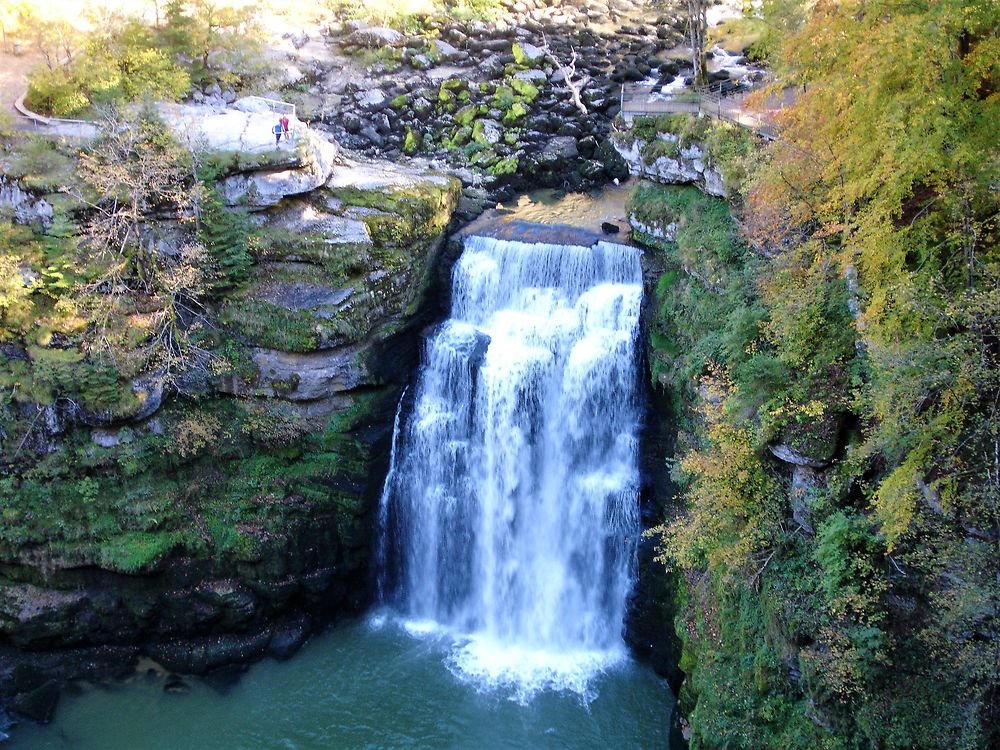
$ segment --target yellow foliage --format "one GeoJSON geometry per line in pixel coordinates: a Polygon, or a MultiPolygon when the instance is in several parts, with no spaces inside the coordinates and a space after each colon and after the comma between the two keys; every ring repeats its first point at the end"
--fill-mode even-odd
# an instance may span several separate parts
{"type": "Polygon", "coordinates": [[[781,517],[778,489],[767,472],[756,450],[753,433],[749,429],[733,426],[726,418],[726,409],[735,392],[731,382],[722,368],[715,367],[701,380],[699,410],[705,426],[705,444],[694,448],[684,454],[678,465],[680,478],[687,483],[688,512],[682,517],[655,530],[661,541],[659,552],[664,563],[681,567],[698,567],[707,562],[710,568],[738,569],[748,563],[753,555],[773,545],[780,531],[781,517]]]}
{"type": "Polygon", "coordinates": [[[35,318],[35,306],[31,299],[33,292],[42,284],[38,277],[31,278],[29,269],[23,266],[21,257],[12,255],[0,255],[0,341],[24,334],[33,323],[35,318]]]}
{"type": "Polygon", "coordinates": [[[170,451],[176,455],[185,458],[191,457],[204,452],[223,438],[222,424],[219,418],[211,412],[201,411],[175,422],[170,429],[170,451]]]}

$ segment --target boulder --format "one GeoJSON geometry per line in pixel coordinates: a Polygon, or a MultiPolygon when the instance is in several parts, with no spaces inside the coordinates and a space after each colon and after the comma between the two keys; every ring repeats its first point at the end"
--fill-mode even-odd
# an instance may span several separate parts
{"type": "Polygon", "coordinates": [[[544,70],[538,69],[529,69],[531,70],[520,71],[514,75],[514,79],[531,82],[543,82],[548,80],[548,75],[544,70]]]}
{"type": "MultiPolygon", "coordinates": [[[[699,146],[694,144],[680,149],[676,157],[664,155],[647,164],[642,152],[648,142],[637,139],[630,143],[625,143],[619,140],[613,140],[614,148],[627,165],[631,174],[665,184],[694,184],[708,194],[725,198],[726,188],[721,173],[712,165],[708,157],[699,146]]],[[[677,137],[668,134],[661,137],[665,140],[677,142],[677,137]]]]}
{"type": "MultiPolygon", "coordinates": [[[[362,219],[328,213],[308,199],[300,198],[286,201],[279,207],[269,212],[267,216],[269,229],[278,230],[290,237],[301,239],[308,236],[318,239],[332,250],[346,246],[362,257],[374,246],[368,227],[362,219]]],[[[322,247],[309,248],[309,257],[299,257],[294,244],[290,244],[291,252],[282,256],[282,260],[324,261],[325,255],[322,247]]],[[[282,300],[272,299],[272,303],[284,305],[288,300],[284,294],[282,300]]]]}
{"type": "Polygon", "coordinates": [[[171,671],[187,674],[204,675],[210,670],[230,664],[245,662],[264,653],[272,637],[270,630],[265,630],[258,633],[244,634],[228,634],[164,642],[152,645],[149,650],[151,658],[171,671]]]}
{"type": "Polygon", "coordinates": [[[234,377],[219,385],[221,391],[239,395],[278,397],[294,401],[307,401],[319,399],[350,390],[370,381],[370,374],[362,357],[362,347],[354,345],[328,350],[302,353],[284,352],[261,348],[254,348],[252,358],[258,374],[250,383],[234,377]]]}
{"type": "Polygon", "coordinates": [[[578,156],[577,139],[570,136],[558,136],[549,138],[539,155],[539,164],[549,167],[566,163],[578,156]]]}
{"type": "Polygon", "coordinates": [[[47,229],[51,224],[54,213],[52,205],[43,198],[36,197],[20,187],[16,182],[10,181],[0,176],[0,210],[5,209],[13,213],[16,222],[22,224],[40,224],[43,229],[47,229]]]}
{"type": "Polygon", "coordinates": [[[378,88],[374,88],[363,92],[357,95],[357,104],[362,110],[370,112],[379,111],[386,108],[388,106],[390,99],[382,89],[378,88]]]}
{"type": "Polygon", "coordinates": [[[504,64],[498,55],[491,55],[479,63],[479,68],[483,73],[487,80],[491,80],[502,75],[504,71],[504,64]]]}
{"type": "Polygon", "coordinates": [[[588,159],[583,161],[579,167],[580,174],[585,178],[591,180],[598,180],[604,173],[604,166],[598,161],[588,159]]]}
{"type": "Polygon", "coordinates": [[[499,122],[491,119],[483,119],[477,121],[473,129],[473,139],[484,144],[493,145],[499,143],[502,137],[503,129],[499,122]]]}
{"type": "Polygon", "coordinates": [[[352,112],[346,112],[341,119],[341,123],[347,132],[352,134],[356,134],[360,133],[365,124],[361,117],[352,112]]]}
{"type": "Polygon", "coordinates": [[[520,42],[513,45],[513,53],[516,63],[523,65],[532,65],[544,59],[545,55],[545,50],[527,42],[520,42]]]}
{"type": "Polygon", "coordinates": [[[806,466],[796,465],[793,470],[789,496],[789,501],[793,518],[806,534],[810,535],[814,533],[811,516],[810,500],[816,493],[823,482],[823,476],[821,472],[806,466]]]}
{"type": "Polygon", "coordinates": [[[178,674],[169,674],[165,681],[163,688],[164,692],[175,694],[186,694],[190,692],[191,688],[178,674]]]}
{"type": "Polygon", "coordinates": [[[449,61],[454,60],[463,56],[462,52],[452,45],[442,40],[438,39],[433,41],[433,47],[438,57],[444,60],[449,61]]]}
{"type": "MultiPolygon", "coordinates": [[[[106,427],[117,424],[140,422],[153,415],[160,408],[166,394],[165,374],[158,371],[145,374],[133,380],[131,384],[132,391],[136,398],[130,409],[124,410],[93,412],[80,407],[75,412],[79,421],[90,427],[106,427]]],[[[108,442],[112,439],[107,437],[108,442]]]]}
{"type": "Polygon", "coordinates": [[[205,581],[197,587],[195,591],[197,597],[207,605],[222,613],[222,618],[220,622],[223,626],[230,627],[242,624],[253,618],[257,609],[257,598],[253,593],[243,582],[236,579],[205,581]]]}
{"type": "Polygon", "coordinates": [[[393,29],[381,27],[364,27],[356,30],[349,34],[345,41],[349,45],[372,47],[394,47],[401,46],[406,39],[403,34],[393,29]]]}
{"type": "Polygon", "coordinates": [[[55,712],[60,696],[58,684],[54,680],[50,680],[29,691],[18,694],[10,703],[10,708],[15,712],[29,719],[45,724],[51,720],[55,712]]]}
{"type": "Polygon", "coordinates": [[[675,242],[678,226],[674,221],[666,224],[659,224],[645,223],[633,213],[629,217],[629,223],[634,230],[659,240],[670,242],[675,242]]]}
{"type": "Polygon", "coordinates": [[[819,468],[823,468],[829,464],[829,461],[817,459],[803,454],[788,444],[781,443],[768,445],[769,450],[775,457],[784,462],[798,467],[819,468]]]}
{"type": "Polygon", "coordinates": [[[300,649],[308,637],[312,626],[310,619],[306,614],[283,622],[274,626],[272,636],[267,648],[267,654],[276,659],[283,660],[289,658],[300,649]]]}
{"type": "Polygon", "coordinates": [[[242,204],[251,209],[257,209],[277,204],[286,196],[308,193],[323,185],[333,171],[338,154],[336,145],[324,139],[314,131],[300,125],[296,128],[298,147],[294,151],[297,168],[285,169],[268,169],[226,177],[222,184],[222,190],[226,203],[230,205],[242,204]]]}

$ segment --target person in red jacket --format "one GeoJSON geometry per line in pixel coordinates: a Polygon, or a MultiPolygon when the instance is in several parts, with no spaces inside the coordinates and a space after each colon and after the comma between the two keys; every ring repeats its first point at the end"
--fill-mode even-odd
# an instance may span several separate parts
{"type": "Polygon", "coordinates": [[[283,116],[280,121],[285,139],[287,140],[290,138],[289,131],[289,119],[287,116],[283,116]]]}

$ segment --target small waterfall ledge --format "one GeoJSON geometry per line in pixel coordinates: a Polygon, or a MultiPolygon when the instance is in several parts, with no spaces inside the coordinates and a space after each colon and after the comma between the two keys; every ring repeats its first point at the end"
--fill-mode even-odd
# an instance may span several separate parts
{"type": "Polygon", "coordinates": [[[463,252],[452,272],[452,315],[428,339],[411,404],[397,420],[393,459],[380,507],[379,590],[383,600],[416,630],[443,631],[455,640],[450,666],[455,673],[478,683],[510,686],[523,696],[548,687],[586,693],[591,678],[628,655],[622,635],[627,601],[635,575],[637,542],[640,535],[638,441],[641,408],[637,388],[637,346],[643,290],[639,249],[600,241],[591,245],[526,242],[465,234],[463,252]]]}

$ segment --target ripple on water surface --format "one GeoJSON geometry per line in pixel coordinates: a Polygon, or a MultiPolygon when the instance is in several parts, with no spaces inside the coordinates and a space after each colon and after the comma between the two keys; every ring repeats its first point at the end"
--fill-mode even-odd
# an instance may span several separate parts
{"type": "MultiPolygon", "coordinates": [[[[673,700],[666,683],[622,654],[614,663],[588,665],[597,669],[579,671],[590,678],[579,684],[561,683],[562,690],[542,690],[527,698],[502,680],[477,679],[475,664],[488,668],[492,644],[459,643],[427,622],[412,635],[385,618],[380,621],[343,625],[314,640],[288,662],[265,661],[254,666],[239,682],[225,690],[191,679],[189,694],[165,694],[162,679],[139,677],[122,686],[85,688],[63,700],[54,722],[46,727],[18,726],[10,746],[16,750],[60,748],[79,750],[351,750],[355,748],[557,749],[666,748],[673,700]],[[462,671],[463,648],[473,645],[472,659],[462,671]]],[[[559,663],[540,664],[538,676],[558,674],[559,663]]],[[[517,663],[508,654],[502,663],[517,663]]]]}

